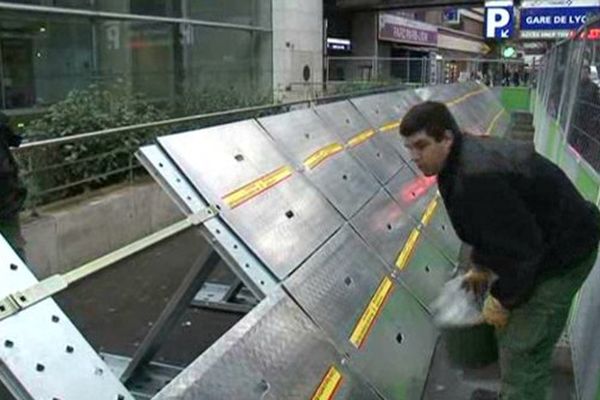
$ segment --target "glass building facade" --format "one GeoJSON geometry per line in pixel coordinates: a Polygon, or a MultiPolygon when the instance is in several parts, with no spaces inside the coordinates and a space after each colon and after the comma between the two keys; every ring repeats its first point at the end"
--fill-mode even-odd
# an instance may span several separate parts
{"type": "Polygon", "coordinates": [[[86,88],[93,84],[105,84],[130,85],[132,91],[154,103],[172,105],[189,96],[206,96],[212,93],[229,93],[252,102],[258,99],[271,99],[273,86],[272,59],[271,0],[161,0],[30,0],[6,2],[0,9],[0,108],[9,114],[35,112],[64,99],[71,91],[86,88]]]}

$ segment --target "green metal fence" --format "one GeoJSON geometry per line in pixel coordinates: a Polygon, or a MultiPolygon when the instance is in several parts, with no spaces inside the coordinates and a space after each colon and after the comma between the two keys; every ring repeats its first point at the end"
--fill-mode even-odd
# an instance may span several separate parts
{"type": "MultiPolygon", "coordinates": [[[[537,87],[531,98],[531,109],[534,113],[535,143],[537,150],[558,164],[566,173],[586,198],[600,205],[600,83],[598,75],[600,64],[600,43],[596,38],[600,28],[600,17],[591,20],[572,38],[559,43],[547,54],[538,74],[537,87]]],[[[572,310],[569,330],[578,398],[585,400],[600,400],[600,346],[597,338],[600,325],[600,267],[598,263],[578,295],[572,310]]]]}

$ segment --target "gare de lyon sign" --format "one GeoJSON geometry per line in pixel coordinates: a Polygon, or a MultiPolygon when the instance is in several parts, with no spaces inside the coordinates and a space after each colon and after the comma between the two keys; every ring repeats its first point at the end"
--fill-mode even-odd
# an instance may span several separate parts
{"type": "MultiPolygon", "coordinates": [[[[600,0],[527,0],[522,2],[520,10],[520,37],[526,39],[553,39],[567,37],[585,23],[588,15],[600,12],[600,0]]],[[[487,1],[486,6],[486,36],[490,38],[505,39],[512,36],[514,20],[513,15],[514,11],[511,1],[487,1]]]]}

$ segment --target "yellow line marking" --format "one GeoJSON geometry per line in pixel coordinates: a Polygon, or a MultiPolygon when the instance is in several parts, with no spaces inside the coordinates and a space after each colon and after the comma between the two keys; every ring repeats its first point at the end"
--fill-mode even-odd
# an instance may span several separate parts
{"type": "Polygon", "coordinates": [[[420,230],[418,228],[414,228],[411,233],[397,259],[395,265],[399,270],[403,270],[407,265],[412,255],[417,242],[421,234],[420,230]]]}
{"type": "Polygon", "coordinates": [[[364,311],[361,317],[357,323],[351,335],[349,340],[356,348],[360,348],[368,336],[375,321],[393,288],[393,282],[387,275],[382,281],[372,297],[370,302],[364,311]]]}
{"type": "Polygon", "coordinates": [[[438,205],[438,201],[437,196],[436,198],[432,199],[428,206],[427,207],[422,217],[421,222],[423,226],[427,226],[431,220],[436,210],[438,205]]]}
{"type": "Polygon", "coordinates": [[[502,115],[505,111],[504,109],[497,113],[497,114],[492,121],[490,125],[485,133],[485,135],[489,136],[491,133],[497,122],[502,115]]]}
{"type": "Polygon", "coordinates": [[[289,166],[283,166],[272,172],[249,183],[223,197],[224,202],[232,209],[236,207],[276,185],[289,177],[293,174],[293,169],[289,166]]]}
{"type": "Polygon", "coordinates": [[[355,147],[363,143],[368,140],[376,134],[375,130],[371,129],[369,129],[358,134],[351,138],[347,143],[349,147],[355,147]]]}
{"type": "Polygon", "coordinates": [[[335,395],[340,386],[343,379],[342,375],[335,366],[331,366],[323,378],[319,386],[310,400],[331,400],[335,395]]]}
{"type": "Polygon", "coordinates": [[[397,121],[395,121],[387,123],[380,127],[380,131],[383,132],[387,132],[392,131],[398,128],[399,128],[400,124],[401,124],[401,120],[397,121]]]}
{"type": "Polygon", "coordinates": [[[312,169],[319,165],[328,158],[342,151],[345,148],[341,144],[337,143],[332,143],[318,150],[307,158],[304,162],[304,164],[307,168],[312,169]]]}
{"type": "Polygon", "coordinates": [[[445,104],[449,107],[450,107],[454,106],[468,99],[469,98],[482,93],[488,90],[484,88],[464,95],[450,101],[445,104]]]}

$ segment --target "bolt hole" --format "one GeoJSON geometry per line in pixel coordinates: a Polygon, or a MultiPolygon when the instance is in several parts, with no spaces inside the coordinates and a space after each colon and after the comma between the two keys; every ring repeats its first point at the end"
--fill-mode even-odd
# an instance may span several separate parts
{"type": "Polygon", "coordinates": [[[238,245],[236,244],[234,244],[233,247],[234,249],[238,249],[238,245]]]}
{"type": "Polygon", "coordinates": [[[15,264],[11,264],[10,267],[11,270],[16,271],[18,268],[19,267],[15,264]]]}
{"type": "Polygon", "coordinates": [[[0,305],[0,312],[2,312],[6,311],[6,307],[2,305],[0,305]]]}
{"type": "Polygon", "coordinates": [[[215,234],[219,234],[222,232],[218,229],[217,228],[215,232],[217,233],[215,234]]]}
{"type": "Polygon", "coordinates": [[[176,182],[179,183],[181,182],[181,179],[180,178],[176,178],[176,182]]]}
{"type": "Polygon", "coordinates": [[[391,231],[393,228],[391,224],[387,224],[387,229],[391,231]]]}
{"type": "Polygon", "coordinates": [[[72,354],[74,352],[74,348],[72,346],[68,345],[67,347],[66,345],[66,352],[70,354],[72,354]]]}
{"type": "Polygon", "coordinates": [[[345,120],[346,124],[350,124],[350,120],[348,119],[345,120]]]}
{"type": "Polygon", "coordinates": [[[265,283],[265,282],[261,280],[260,283],[260,285],[264,285],[265,283]]]}
{"type": "Polygon", "coordinates": [[[158,164],[161,169],[163,167],[163,163],[160,163],[158,164]]]}
{"type": "Polygon", "coordinates": [[[191,196],[187,196],[187,200],[190,201],[192,200],[192,197],[191,196]]]}
{"type": "Polygon", "coordinates": [[[270,385],[266,380],[262,379],[261,380],[258,386],[258,387],[261,392],[266,393],[270,390],[270,385]]]}
{"type": "Polygon", "coordinates": [[[343,180],[348,180],[348,176],[345,174],[342,176],[343,180]]]}
{"type": "Polygon", "coordinates": [[[250,264],[246,263],[245,266],[245,268],[250,268],[250,264]]]}
{"type": "Polygon", "coordinates": [[[308,133],[307,132],[304,136],[307,140],[310,139],[310,134],[308,133]]]}
{"type": "Polygon", "coordinates": [[[36,371],[41,372],[43,372],[45,370],[45,366],[43,364],[39,364],[39,362],[36,366],[36,371]]]}
{"type": "Polygon", "coordinates": [[[381,158],[381,153],[378,152],[376,155],[378,158],[381,158]]]}
{"type": "Polygon", "coordinates": [[[4,346],[7,348],[13,348],[14,346],[14,342],[10,341],[11,340],[7,340],[4,342],[4,346]]]}
{"type": "Polygon", "coordinates": [[[235,159],[235,160],[239,162],[244,161],[244,156],[240,154],[239,154],[234,157],[235,159]]]}
{"type": "Polygon", "coordinates": [[[396,340],[398,344],[401,344],[403,342],[404,338],[402,333],[398,333],[397,337],[396,335],[396,340]]]}
{"type": "Polygon", "coordinates": [[[22,295],[22,296],[19,297],[20,301],[25,302],[27,301],[27,298],[26,297],[22,295]]]}
{"type": "Polygon", "coordinates": [[[221,206],[220,205],[216,205],[217,210],[221,210],[221,206]]]}
{"type": "Polygon", "coordinates": [[[51,322],[58,323],[60,321],[59,317],[54,315],[53,315],[51,319],[53,321],[51,322]]]}
{"type": "Polygon", "coordinates": [[[352,278],[348,276],[344,279],[344,283],[348,286],[351,286],[352,282],[352,278]]]}
{"type": "Polygon", "coordinates": [[[121,394],[120,393],[117,397],[117,400],[125,400],[125,396],[121,394]]]}
{"type": "Polygon", "coordinates": [[[294,216],[294,215],[293,211],[290,210],[286,212],[285,215],[288,219],[292,219],[294,216]]]}
{"type": "Polygon", "coordinates": [[[428,274],[430,271],[430,267],[429,266],[425,266],[425,270],[428,274]]]}
{"type": "Polygon", "coordinates": [[[441,228],[444,232],[446,230],[446,226],[445,225],[441,225],[441,228]]]}

